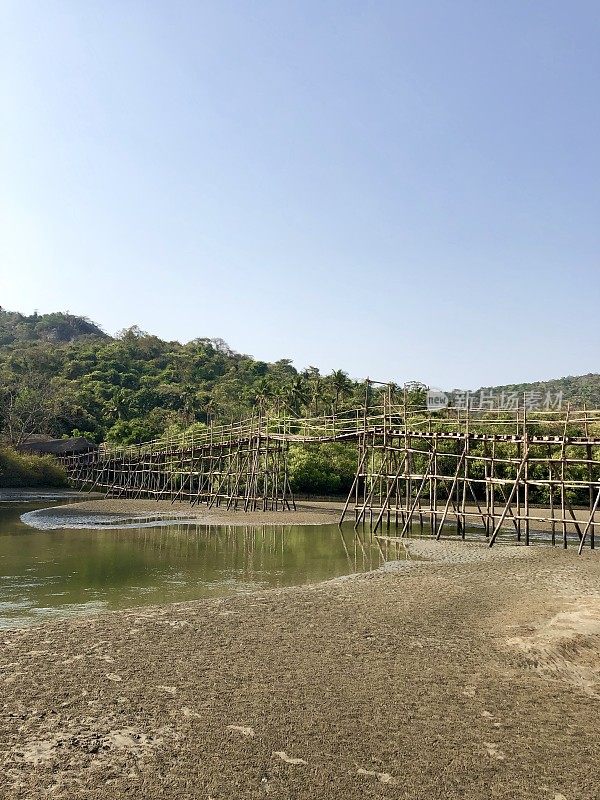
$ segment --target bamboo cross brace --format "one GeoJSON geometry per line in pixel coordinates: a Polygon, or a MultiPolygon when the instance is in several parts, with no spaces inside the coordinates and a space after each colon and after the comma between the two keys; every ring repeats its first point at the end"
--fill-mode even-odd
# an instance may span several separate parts
{"type": "Polygon", "coordinates": [[[579,549],[579,553],[581,556],[587,535],[589,529],[592,524],[596,510],[597,510],[600,499],[600,488],[599,486],[590,516],[587,522],[580,540],[579,549]]]}
{"type": "Polygon", "coordinates": [[[452,501],[452,496],[456,487],[464,459],[465,460],[467,452],[466,443],[457,465],[456,471],[454,475],[451,487],[449,491],[443,514],[436,533],[436,540],[440,539],[444,523],[447,516],[450,504],[452,501]]]}
{"type": "Polygon", "coordinates": [[[524,451],[522,459],[519,466],[515,480],[505,506],[498,522],[494,530],[489,543],[489,547],[492,547],[500,529],[506,517],[519,483],[522,473],[527,462],[528,452],[529,448],[527,446],[524,451]]]}

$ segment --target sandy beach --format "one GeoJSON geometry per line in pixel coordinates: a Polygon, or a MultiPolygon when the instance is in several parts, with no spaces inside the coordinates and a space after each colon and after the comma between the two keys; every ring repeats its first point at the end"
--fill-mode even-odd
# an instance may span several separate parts
{"type": "Polygon", "coordinates": [[[2,633],[1,670],[2,691],[0,797],[5,798],[290,798],[509,798],[590,799],[598,797],[597,743],[600,732],[600,561],[595,553],[506,546],[492,550],[473,544],[412,540],[407,545],[418,560],[312,586],[262,592],[240,597],[128,610],[2,633]]]}

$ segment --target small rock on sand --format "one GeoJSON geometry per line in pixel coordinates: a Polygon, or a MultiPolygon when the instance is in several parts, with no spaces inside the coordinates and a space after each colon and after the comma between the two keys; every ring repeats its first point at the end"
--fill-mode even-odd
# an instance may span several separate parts
{"type": "Polygon", "coordinates": [[[286,763],[294,765],[306,765],[308,762],[300,758],[295,758],[288,756],[285,751],[274,751],[273,755],[278,757],[286,763]]]}
{"type": "Polygon", "coordinates": [[[255,733],[253,728],[249,726],[232,725],[228,725],[227,730],[238,732],[245,736],[250,737],[254,737],[255,733]]]}

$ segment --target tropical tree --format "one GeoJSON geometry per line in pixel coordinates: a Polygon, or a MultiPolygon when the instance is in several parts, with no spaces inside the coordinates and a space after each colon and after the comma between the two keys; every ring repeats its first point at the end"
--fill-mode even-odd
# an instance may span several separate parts
{"type": "Polygon", "coordinates": [[[202,408],[204,412],[206,417],[206,421],[207,425],[211,425],[213,423],[216,413],[217,409],[217,405],[216,400],[212,394],[209,394],[205,396],[202,408]]]}
{"type": "Polygon", "coordinates": [[[253,399],[260,412],[263,413],[268,405],[270,400],[272,400],[274,395],[272,386],[269,380],[265,378],[261,378],[256,384],[254,388],[254,395],[253,399]]]}
{"type": "Polygon", "coordinates": [[[302,374],[305,378],[308,384],[308,389],[310,396],[313,416],[318,416],[319,412],[319,402],[323,397],[323,380],[318,367],[310,366],[304,370],[302,374]]]}
{"type": "Polygon", "coordinates": [[[348,394],[352,385],[347,373],[341,370],[334,370],[329,377],[329,378],[334,394],[334,412],[338,412],[340,400],[348,394]]]}
{"type": "Polygon", "coordinates": [[[195,422],[197,413],[202,410],[202,405],[195,386],[191,384],[184,384],[181,388],[179,398],[181,405],[181,412],[186,428],[195,422]]]}
{"type": "Polygon", "coordinates": [[[288,388],[288,406],[294,414],[299,415],[303,406],[309,402],[310,398],[309,386],[305,378],[301,375],[297,375],[292,381],[288,388]]]}

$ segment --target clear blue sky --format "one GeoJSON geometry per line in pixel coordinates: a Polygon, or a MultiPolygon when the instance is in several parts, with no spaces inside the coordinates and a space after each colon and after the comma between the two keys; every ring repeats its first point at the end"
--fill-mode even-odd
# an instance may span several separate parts
{"type": "Polygon", "coordinates": [[[236,349],[269,361],[289,356],[298,367],[343,368],[354,376],[464,387],[599,371],[600,247],[600,5],[597,1],[407,2],[236,2],[3,0],[0,15],[0,305],[21,312],[66,310],[91,317],[111,333],[132,323],[168,339],[220,336],[236,349]]]}

